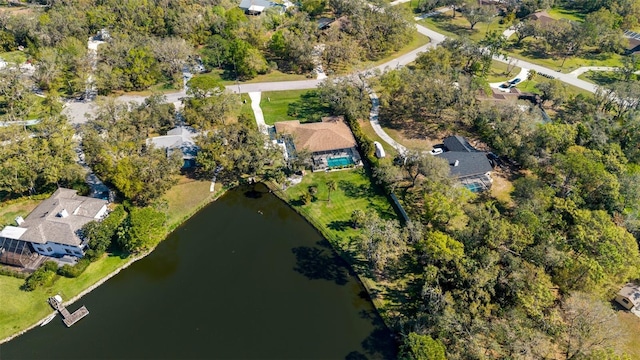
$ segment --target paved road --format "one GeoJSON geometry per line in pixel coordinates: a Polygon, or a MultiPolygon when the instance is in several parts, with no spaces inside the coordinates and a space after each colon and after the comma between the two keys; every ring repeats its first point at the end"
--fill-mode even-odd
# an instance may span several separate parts
{"type": "MultiPolygon", "coordinates": [[[[226,86],[227,89],[235,93],[242,93],[272,91],[311,89],[317,87],[321,80],[315,79],[307,80],[275,82],[253,83],[237,84],[226,86]]],[[[418,54],[436,46],[446,39],[444,35],[429,29],[416,23],[417,32],[427,36],[431,39],[430,43],[422,46],[408,53],[366,71],[378,70],[383,71],[388,68],[394,68],[406,65],[414,61],[418,54]]],[[[565,74],[522,60],[517,60],[517,66],[552,76],[566,83],[591,92],[595,92],[597,87],[593,84],[582,80],[570,74],[565,74]]],[[[86,114],[92,114],[92,103],[76,102],[69,102],[65,104],[65,113],[72,123],[79,124],[87,121],[86,114]]],[[[187,96],[184,90],[179,92],[166,94],[167,101],[173,103],[180,101],[180,98],[187,96]]],[[[144,100],[145,96],[137,96],[126,95],[118,97],[118,101],[127,102],[131,101],[140,103],[144,100]]],[[[502,58],[496,58],[496,60],[507,63],[507,59],[502,58]]]]}

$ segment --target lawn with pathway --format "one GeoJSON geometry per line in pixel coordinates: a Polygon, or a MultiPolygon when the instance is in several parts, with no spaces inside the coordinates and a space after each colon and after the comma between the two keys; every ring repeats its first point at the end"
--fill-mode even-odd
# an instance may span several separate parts
{"type": "Polygon", "coordinates": [[[320,121],[322,117],[330,115],[330,108],[320,101],[315,90],[290,90],[286,91],[273,91],[263,92],[260,103],[264,116],[265,123],[270,126],[279,121],[298,120],[302,123],[320,121]]]}

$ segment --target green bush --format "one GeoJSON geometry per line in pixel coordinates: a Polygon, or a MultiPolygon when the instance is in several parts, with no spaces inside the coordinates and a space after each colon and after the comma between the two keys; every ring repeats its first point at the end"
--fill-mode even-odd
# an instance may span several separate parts
{"type": "Polygon", "coordinates": [[[91,262],[91,260],[87,257],[86,257],[79,260],[75,266],[68,265],[64,265],[57,269],[57,274],[65,277],[72,278],[78,277],[80,275],[85,271],[91,262]]]}
{"type": "Polygon", "coordinates": [[[58,267],[56,262],[50,261],[46,261],[43,265],[27,278],[22,288],[24,290],[28,291],[32,291],[40,287],[46,286],[50,286],[55,280],[58,267]]]}

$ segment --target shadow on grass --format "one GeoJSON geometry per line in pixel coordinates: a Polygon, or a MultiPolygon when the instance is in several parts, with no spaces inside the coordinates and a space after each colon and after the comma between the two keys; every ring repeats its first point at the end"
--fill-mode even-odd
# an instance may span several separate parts
{"type": "Polygon", "coordinates": [[[343,231],[349,228],[351,228],[351,224],[353,224],[349,221],[341,221],[337,220],[330,223],[329,222],[328,228],[337,231],[343,231]]]}
{"type": "Polygon", "coordinates": [[[324,246],[324,241],[318,241],[314,247],[302,246],[291,249],[296,258],[296,263],[294,270],[305,276],[310,280],[326,280],[335,282],[338,285],[345,285],[349,281],[349,277],[353,275],[347,263],[331,249],[328,243],[324,246]]]}
{"type": "Polygon", "coordinates": [[[321,117],[330,115],[330,109],[319,97],[317,91],[311,90],[301,95],[300,99],[288,105],[287,115],[297,118],[303,119],[303,122],[316,122],[321,121],[321,117]]]}

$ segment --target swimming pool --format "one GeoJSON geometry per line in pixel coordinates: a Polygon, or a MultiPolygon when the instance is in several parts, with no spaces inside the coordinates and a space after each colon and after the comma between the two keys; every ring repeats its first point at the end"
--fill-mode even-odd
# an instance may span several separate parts
{"type": "Polygon", "coordinates": [[[352,158],[347,156],[348,157],[343,157],[327,158],[327,163],[330,168],[344,166],[350,165],[354,165],[355,164],[352,158]]]}

